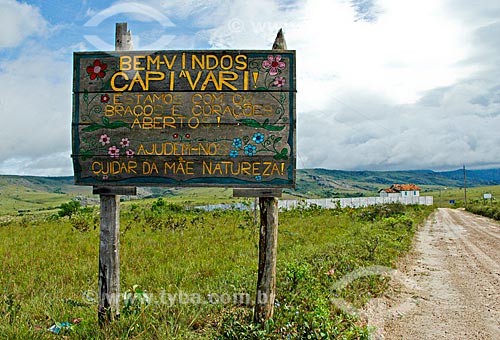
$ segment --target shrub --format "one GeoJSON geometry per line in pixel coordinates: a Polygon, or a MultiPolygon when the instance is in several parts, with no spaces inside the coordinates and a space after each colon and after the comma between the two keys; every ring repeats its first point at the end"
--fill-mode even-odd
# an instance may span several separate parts
{"type": "Polygon", "coordinates": [[[69,201],[71,202],[61,204],[60,209],[61,209],[58,213],[59,217],[71,216],[75,213],[80,210],[81,206],[80,202],[76,201],[69,201]]]}
{"type": "Polygon", "coordinates": [[[73,229],[77,231],[83,232],[87,232],[92,229],[96,229],[99,223],[97,214],[94,214],[92,210],[82,210],[72,214],[70,217],[70,222],[73,229]]]}

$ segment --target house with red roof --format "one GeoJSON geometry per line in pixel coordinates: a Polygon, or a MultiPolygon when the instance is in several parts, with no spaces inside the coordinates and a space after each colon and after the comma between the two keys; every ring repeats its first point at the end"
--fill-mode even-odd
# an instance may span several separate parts
{"type": "Polygon", "coordinates": [[[405,197],[420,196],[420,191],[421,189],[417,186],[413,184],[394,184],[389,188],[384,188],[379,190],[378,192],[381,198],[382,197],[405,197]]]}

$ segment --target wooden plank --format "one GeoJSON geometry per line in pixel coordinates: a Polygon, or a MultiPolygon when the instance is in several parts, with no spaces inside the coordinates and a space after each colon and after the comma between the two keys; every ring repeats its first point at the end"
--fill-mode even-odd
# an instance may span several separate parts
{"type": "Polygon", "coordinates": [[[214,125],[231,123],[242,124],[249,120],[255,120],[262,126],[264,121],[271,125],[288,125],[293,118],[291,109],[294,105],[295,93],[291,92],[236,92],[128,92],[122,93],[115,92],[79,93],[75,93],[73,123],[80,124],[102,124],[103,118],[111,122],[124,122],[130,127],[137,129],[141,128],[141,122],[145,119],[156,119],[168,117],[166,126],[183,123],[195,129],[201,125],[210,124],[214,125]]]}
{"type": "Polygon", "coordinates": [[[92,93],[105,91],[112,92],[134,91],[138,92],[163,91],[173,92],[182,91],[295,91],[295,51],[280,51],[259,50],[245,51],[202,50],[188,51],[145,51],[103,52],[74,52],[74,93],[86,92],[92,93]]]}
{"type": "Polygon", "coordinates": [[[102,187],[94,186],[93,189],[93,194],[96,195],[136,195],[137,193],[137,188],[135,187],[119,187],[115,186],[111,187],[102,187]]]}
{"type": "Polygon", "coordinates": [[[258,188],[234,188],[233,191],[233,197],[282,197],[282,189],[265,188],[262,189],[258,188]]]}
{"type": "Polygon", "coordinates": [[[111,186],[115,185],[128,186],[203,186],[230,187],[294,187],[294,165],[288,160],[277,160],[270,157],[251,156],[225,157],[175,156],[136,156],[129,158],[124,156],[112,158],[108,155],[94,155],[90,158],[74,157],[75,179],[76,183],[82,185],[111,186]]]}

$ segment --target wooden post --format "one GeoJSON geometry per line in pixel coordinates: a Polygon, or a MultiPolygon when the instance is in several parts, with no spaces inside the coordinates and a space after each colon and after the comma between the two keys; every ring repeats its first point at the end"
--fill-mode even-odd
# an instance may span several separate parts
{"type": "MultiPolygon", "coordinates": [[[[278,226],[278,199],[275,197],[259,197],[260,217],[260,230],[258,275],[256,301],[254,311],[254,323],[264,323],[268,320],[273,317],[276,292],[276,266],[277,248],[278,226]]],[[[286,50],[287,48],[282,29],[280,29],[273,45],[273,50],[286,50]]]]}
{"type": "Polygon", "coordinates": [[[256,298],[254,313],[254,323],[263,323],[273,317],[276,289],[276,267],[277,247],[278,225],[278,199],[274,197],[259,197],[260,217],[259,264],[256,298]]]}
{"type": "Polygon", "coordinates": [[[119,195],[110,195],[100,194],[100,237],[99,260],[99,303],[98,316],[100,322],[108,322],[113,320],[119,316],[120,311],[119,307],[120,289],[120,255],[119,247],[120,205],[119,195]]]}
{"type": "MultiPolygon", "coordinates": [[[[99,295],[98,316],[99,322],[106,323],[119,317],[120,311],[120,249],[119,245],[120,213],[120,194],[135,194],[136,188],[104,187],[94,187],[94,193],[100,195],[100,237],[99,260],[99,295]]],[[[127,23],[116,23],[116,30],[115,49],[118,51],[132,49],[132,41],[130,32],[127,29],[127,23]]]]}

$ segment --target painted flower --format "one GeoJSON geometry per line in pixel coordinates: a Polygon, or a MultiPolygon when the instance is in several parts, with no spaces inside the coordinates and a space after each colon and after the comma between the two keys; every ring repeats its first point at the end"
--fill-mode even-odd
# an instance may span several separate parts
{"type": "Polygon", "coordinates": [[[244,149],[245,154],[249,156],[253,156],[256,152],[256,146],[255,146],[251,144],[247,144],[244,149]]]}
{"type": "Polygon", "coordinates": [[[236,150],[231,150],[229,154],[230,157],[234,158],[238,156],[238,151],[236,150]]]}
{"type": "Polygon", "coordinates": [[[191,136],[188,132],[186,135],[185,133],[185,137],[189,139],[191,136]]]}
{"type": "Polygon", "coordinates": [[[232,146],[236,148],[241,148],[242,146],[242,142],[240,138],[237,138],[233,139],[233,141],[232,146]]]}
{"type": "Polygon", "coordinates": [[[285,81],[286,81],[284,77],[276,77],[274,80],[273,85],[279,87],[283,87],[285,85],[285,81]]]}
{"type": "Polygon", "coordinates": [[[119,157],[120,150],[114,146],[110,146],[108,150],[108,154],[109,154],[111,158],[115,158],[119,157]]]}
{"type": "Polygon", "coordinates": [[[105,146],[105,145],[110,143],[110,138],[106,135],[108,134],[104,134],[100,136],[99,142],[104,146],[105,146]]]}
{"type": "Polygon", "coordinates": [[[176,139],[180,136],[179,135],[178,133],[174,133],[173,136],[174,139],[176,139]]]}
{"type": "Polygon", "coordinates": [[[127,157],[130,158],[132,158],[134,156],[135,152],[131,149],[130,149],[125,152],[127,157]]]}
{"type": "Polygon", "coordinates": [[[101,103],[108,103],[110,99],[109,95],[107,94],[103,94],[105,95],[101,95],[101,103]]]}
{"type": "Polygon", "coordinates": [[[282,59],[281,55],[269,55],[266,61],[265,59],[262,63],[262,67],[267,70],[269,70],[269,75],[274,76],[278,74],[281,70],[285,68],[286,64],[280,60],[282,59]]]}
{"type": "Polygon", "coordinates": [[[257,181],[261,181],[262,180],[262,176],[258,175],[259,176],[255,176],[255,180],[257,181]]]}
{"type": "Polygon", "coordinates": [[[109,176],[108,175],[104,175],[103,174],[102,179],[105,180],[109,179],[109,176]]]}
{"type": "Polygon", "coordinates": [[[127,138],[122,138],[121,142],[120,143],[123,149],[124,148],[129,147],[130,145],[129,139],[127,138]]]}
{"type": "Polygon", "coordinates": [[[265,138],[265,137],[262,133],[258,132],[256,133],[255,133],[252,139],[256,144],[259,144],[263,142],[265,138]]]}
{"type": "Polygon", "coordinates": [[[95,80],[97,77],[102,78],[106,75],[105,71],[107,68],[107,64],[101,64],[101,60],[96,59],[93,64],[93,65],[88,66],[86,70],[91,80],[95,80]]]}

